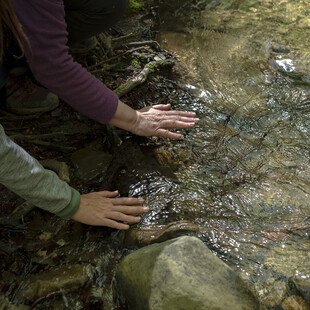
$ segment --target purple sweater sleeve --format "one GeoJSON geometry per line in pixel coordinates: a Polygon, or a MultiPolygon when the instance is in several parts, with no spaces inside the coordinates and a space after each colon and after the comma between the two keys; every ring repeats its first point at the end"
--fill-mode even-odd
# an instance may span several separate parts
{"type": "Polygon", "coordinates": [[[109,89],[94,76],[74,60],[69,53],[69,49],[67,45],[67,39],[68,35],[66,27],[64,6],[62,0],[13,0],[14,7],[19,20],[23,27],[29,41],[29,46],[25,51],[27,60],[34,75],[37,80],[48,89],[56,94],[74,108],[78,112],[101,123],[108,123],[115,113],[118,102],[118,98],[116,94],[109,89]]]}

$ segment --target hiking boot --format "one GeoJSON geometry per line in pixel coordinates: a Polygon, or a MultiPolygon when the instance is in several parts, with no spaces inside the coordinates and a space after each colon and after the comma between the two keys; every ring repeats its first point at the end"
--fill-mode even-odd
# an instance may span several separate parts
{"type": "Polygon", "coordinates": [[[69,49],[70,47],[70,52],[73,54],[86,54],[96,47],[98,43],[98,41],[95,36],[90,38],[85,40],[70,44],[69,49]]]}
{"type": "Polygon", "coordinates": [[[51,111],[59,106],[59,100],[57,96],[46,89],[37,85],[33,83],[29,76],[22,75],[24,76],[10,76],[8,82],[6,86],[6,109],[15,114],[22,115],[26,115],[51,111]]]}

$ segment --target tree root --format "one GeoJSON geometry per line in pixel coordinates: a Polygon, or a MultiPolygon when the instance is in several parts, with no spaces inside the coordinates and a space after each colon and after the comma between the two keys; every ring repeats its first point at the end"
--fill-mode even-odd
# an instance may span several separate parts
{"type": "Polygon", "coordinates": [[[122,36],[114,38],[112,38],[112,42],[115,43],[113,42],[118,42],[129,38],[133,36],[135,34],[133,33],[129,33],[129,34],[122,36]]]}
{"type": "Polygon", "coordinates": [[[120,97],[121,97],[128,93],[133,89],[138,86],[144,83],[147,79],[150,74],[160,67],[171,66],[175,65],[173,61],[168,59],[160,59],[149,62],[140,73],[115,89],[114,92],[120,97]]]}
{"type": "Polygon", "coordinates": [[[128,47],[136,47],[149,46],[153,48],[157,51],[160,51],[160,46],[158,42],[153,40],[149,40],[151,41],[145,41],[131,42],[123,44],[126,45],[128,47]]]}

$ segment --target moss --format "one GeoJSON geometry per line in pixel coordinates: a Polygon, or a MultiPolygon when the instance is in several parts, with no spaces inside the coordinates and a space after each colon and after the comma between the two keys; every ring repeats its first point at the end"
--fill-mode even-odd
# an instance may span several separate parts
{"type": "Polygon", "coordinates": [[[140,10],[144,8],[144,3],[140,0],[129,0],[129,5],[130,11],[136,11],[140,10]]]}
{"type": "Polygon", "coordinates": [[[141,68],[141,63],[137,58],[134,58],[133,60],[132,58],[131,65],[136,68],[141,68]]]}

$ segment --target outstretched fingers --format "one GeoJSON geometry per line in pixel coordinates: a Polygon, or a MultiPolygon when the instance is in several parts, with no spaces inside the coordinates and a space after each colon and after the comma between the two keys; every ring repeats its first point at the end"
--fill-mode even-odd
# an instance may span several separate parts
{"type": "Polygon", "coordinates": [[[195,123],[196,122],[187,122],[181,121],[174,119],[170,120],[165,120],[160,122],[160,128],[167,129],[185,129],[194,127],[195,123]]]}
{"type": "Polygon", "coordinates": [[[164,115],[171,116],[182,116],[187,117],[196,118],[198,119],[195,112],[181,111],[173,110],[169,110],[162,113],[166,114],[164,115]]]}
{"type": "Polygon", "coordinates": [[[145,202],[144,201],[142,198],[124,197],[120,197],[122,198],[114,198],[110,201],[115,205],[124,205],[128,206],[141,205],[145,202]]]}
{"type": "Polygon", "coordinates": [[[147,207],[129,206],[118,205],[114,205],[111,209],[111,210],[123,213],[129,215],[136,215],[143,214],[149,212],[149,208],[147,207]]]}
{"type": "Polygon", "coordinates": [[[172,110],[171,109],[171,104],[160,104],[156,105],[154,105],[151,107],[157,110],[166,111],[172,110]]]}
{"type": "Polygon", "coordinates": [[[117,191],[102,191],[98,192],[98,194],[104,197],[109,198],[114,198],[118,196],[119,194],[119,192],[117,191]]]}
{"type": "Polygon", "coordinates": [[[183,135],[179,133],[173,132],[166,129],[158,129],[156,132],[156,136],[162,137],[165,138],[173,139],[174,140],[183,139],[183,135]]]}
{"type": "Polygon", "coordinates": [[[119,230],[127,230],[131,227],[127,224],[121,223],[111,219],[105,218],[102,221],[101,225],[104,226],[112,228],[119,230]]]}
{"type": "Polygon", "coordinates": [[[141,221],[141,218],[137,216],[128,215],[121,212],[114,211],[110,211],[107,215],[108,218],[114,220],[121,222],[124,222],[129,224],[133,224],[138,223],[141,221]]]}

